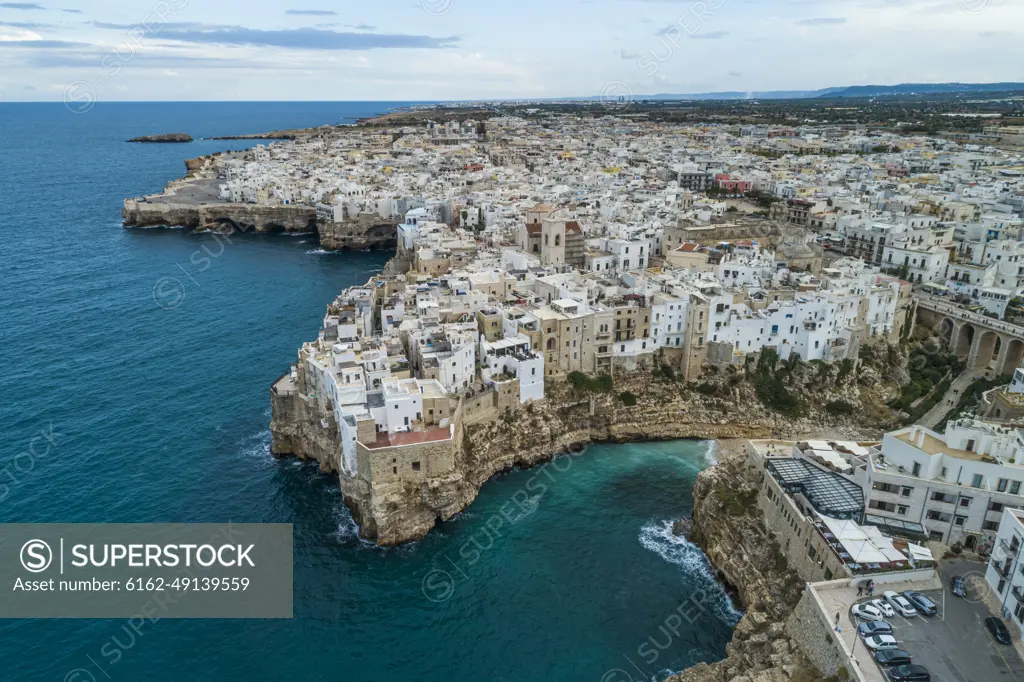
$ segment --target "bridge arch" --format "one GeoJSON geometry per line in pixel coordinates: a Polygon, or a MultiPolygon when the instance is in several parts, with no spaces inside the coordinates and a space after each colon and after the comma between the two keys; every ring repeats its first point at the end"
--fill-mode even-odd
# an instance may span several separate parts
{"type": "Polygon", "coordinates": [[[970,369],[987,369],[996,360],[999,346],[1001,342],[998,333],[992,330],[982,330],[975,347],[968,365],[970,369]]]}
{"type": "Polygon", "coordinates": [[[1002,362],[999,368],[999,373],[1003,375],[1013,374],[1014,370],[1024,362],[1024,340],[1018,339],[1011,339],[1006,345],[1006,349],[1002,357],[1002,362]]]}
{"type": "Polygon", "coordinates": [[[946,348],[953,349],[954,337],[954,333],[956,330],[955,322],[949,317],[943,317],[940,322],[937,331],[940,339],[946,348]]]}
{"type": "Polygon", "coordinates": [[[962,360],[967,359],[970,353],[977,334],[973,325],[966,323],[961,324],[954,337],[952,348],[953,352],[962,360]]]}

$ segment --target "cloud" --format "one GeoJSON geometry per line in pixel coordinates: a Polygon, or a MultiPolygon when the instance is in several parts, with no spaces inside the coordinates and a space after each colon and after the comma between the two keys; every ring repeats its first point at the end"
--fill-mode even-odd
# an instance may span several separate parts
{"type": "Polygon", "coordinates": [[[376,26],[365,24],[355,24],[357,25],[345,24],[346,27],[355,29],[361,31],[372,31],[376,29],[376,26]]]}
{"type": "Polygon", "coordinates": [[[50,24],[35,22],[0,22],[0,26],[6,26],[24,29],[44,29],[57,28],[50,24]]]}
{"type": "Polygon", "coordinates": [[[66,9],[62,9],[62,12],[66,13],[81,14],[84,12],[83,11],[78,9],[64,8],[66,9]]]}
{"type": "Polygon", "coordinates": [[[12,47],[25,48],[54,49],[89,47],[88,43],[70,41],[54,40],[44,40],[8,40],[0,41],[0,49],[12,47]]]}
{"type": "Polygon", "coordinates": [[[703,33],[699,32],[692,35],[691,38],[695,39],[712,40],[717,40],[728,36],[730,32],[724,31],[714,31],[716,32],[703,33]]]}
{"type": "Polygon", "coordinates": [[[620,58],[624,60],[635,59],[640,57],[639,53],[637,52],[624,49],[620,49],[619,54],[620,58]]]}
{"type": "MultiPolygon", "coordinates": [[[[226,29],[235,28],[235,26],[219,24],[207,24],[199,22],[164,22],[152,24],[154,33],[164,29],[181,30],[205,30],[226,29]]],[[[96,21],[87,22],[96,28],[116,30],[130,30],[139,28],[141,24],[124,24],[96,21]]]]}
{"type": "Polygon", "coordinates": [[[209,30],[190,28],[168,28],[167,24],[159,33],[159,38],[199,44],[273,47],[315,50],[356,50],[410,48],[434,49],[454,46],[459,41],[458,36],[437,38],[423,35],[338,32],[310,28],[267,30],[251,29],[243,27],[231,27],[209,30]]]}
{"type": "Polygon", "coordinates": [[[811,26],[818,25],[838,25],[847,23],[847,18],[843,17],[818,17],[816,18],[809,18],[800,20],[796,22],[799,25],[811,26]]]}
{"type": "Polygon", "coordinates": [[[285,14],[290,15],[319,16],[336,16],[337,12],[329,10],[305,9],[290,9],[286,10],[285,14]]]}
{"type": "Polygon", "coordinates": [[[0,2],[0,8],[18,10],[44,10],[44,7],[36,3],[5,2],[0,2]]]}
{"type": "Polygon", "coordinates": [[[742,73],[738,71],[729,71],[727,76],[734,77],[738,77],[742,75],[742,73]]]}

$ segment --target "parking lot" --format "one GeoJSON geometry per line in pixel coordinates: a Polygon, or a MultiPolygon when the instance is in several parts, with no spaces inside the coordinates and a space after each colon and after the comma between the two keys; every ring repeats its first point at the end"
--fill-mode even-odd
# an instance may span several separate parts
{"type": "MultiPolygon", "coordinates": [[[[897,615],[888,618],[900,647],[910,653],[914,663],[927,666],[933,681],[982,682],[1002,680],[1024,682],[1024,664],[1015,647],[997,644],[984,625],[984,619],[992,615],[978,590],[968,591],[968,599],[956,598],[949,590],[950,576],[984,571],[984,564],[962,562],[941,562],[939,570],[944,588],[937,590],[921,590],[938,605],[938,615],[931,617],[919,616],[907,618],[897,615]]],[[[876,589],[876,597],[880,596],[883,589],[876,589]]],[[[1013,624],[1007,624],[1013,633],[1013,624]]]]}

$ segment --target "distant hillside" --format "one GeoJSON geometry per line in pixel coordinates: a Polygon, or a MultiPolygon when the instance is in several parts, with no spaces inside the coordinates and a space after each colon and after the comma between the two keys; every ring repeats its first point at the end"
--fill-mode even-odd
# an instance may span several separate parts
{"type": "Polygon", "coordinates": [[[890,86],[869,85],[863,86],[855,86],[839,89],[834,89],[829,93],[824,93],[816,96],[843,97],[864,97],[892,95],[957,93],[988,92],[1003,92],[1024,90],[1024,83],[1018,82],[975,84],[961,83],[917,84],[902,84],[890,86]]]}
{"type": "Polygon", "coordinates": [[[893,85],[873,85],[834,87],[815,90],[786,90],[746,92],[734,91],[677,94],[661,93],[649,96],[637,96],[636,99],[651,100],[731,100],[754,99],[799,99],[849,97],[871,97],[875,96],[956,93],[1024,91],[1024,82],[1002,82],[1000,83],[912,83],[893,85]]]}

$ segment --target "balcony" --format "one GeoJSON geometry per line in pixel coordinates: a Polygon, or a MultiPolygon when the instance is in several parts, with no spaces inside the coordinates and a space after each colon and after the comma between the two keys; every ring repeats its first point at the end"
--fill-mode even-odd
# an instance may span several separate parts
{"type": "Polygon", "coordinates": [[[1011,571],[1011,563],[1008,559],[1001,562],[994,559],[990,562],[992,567],[1002,578],[1008,578],[1011,571]]]}
{"type": "Polygon", "coordinates": [[[999,543],[1002,549],[1007,552],[1011,556],[1016,556],[1020,548],[1020,545],[1012,545],[1005,540],[1006,539],[1001,539],[999,543]]]}

